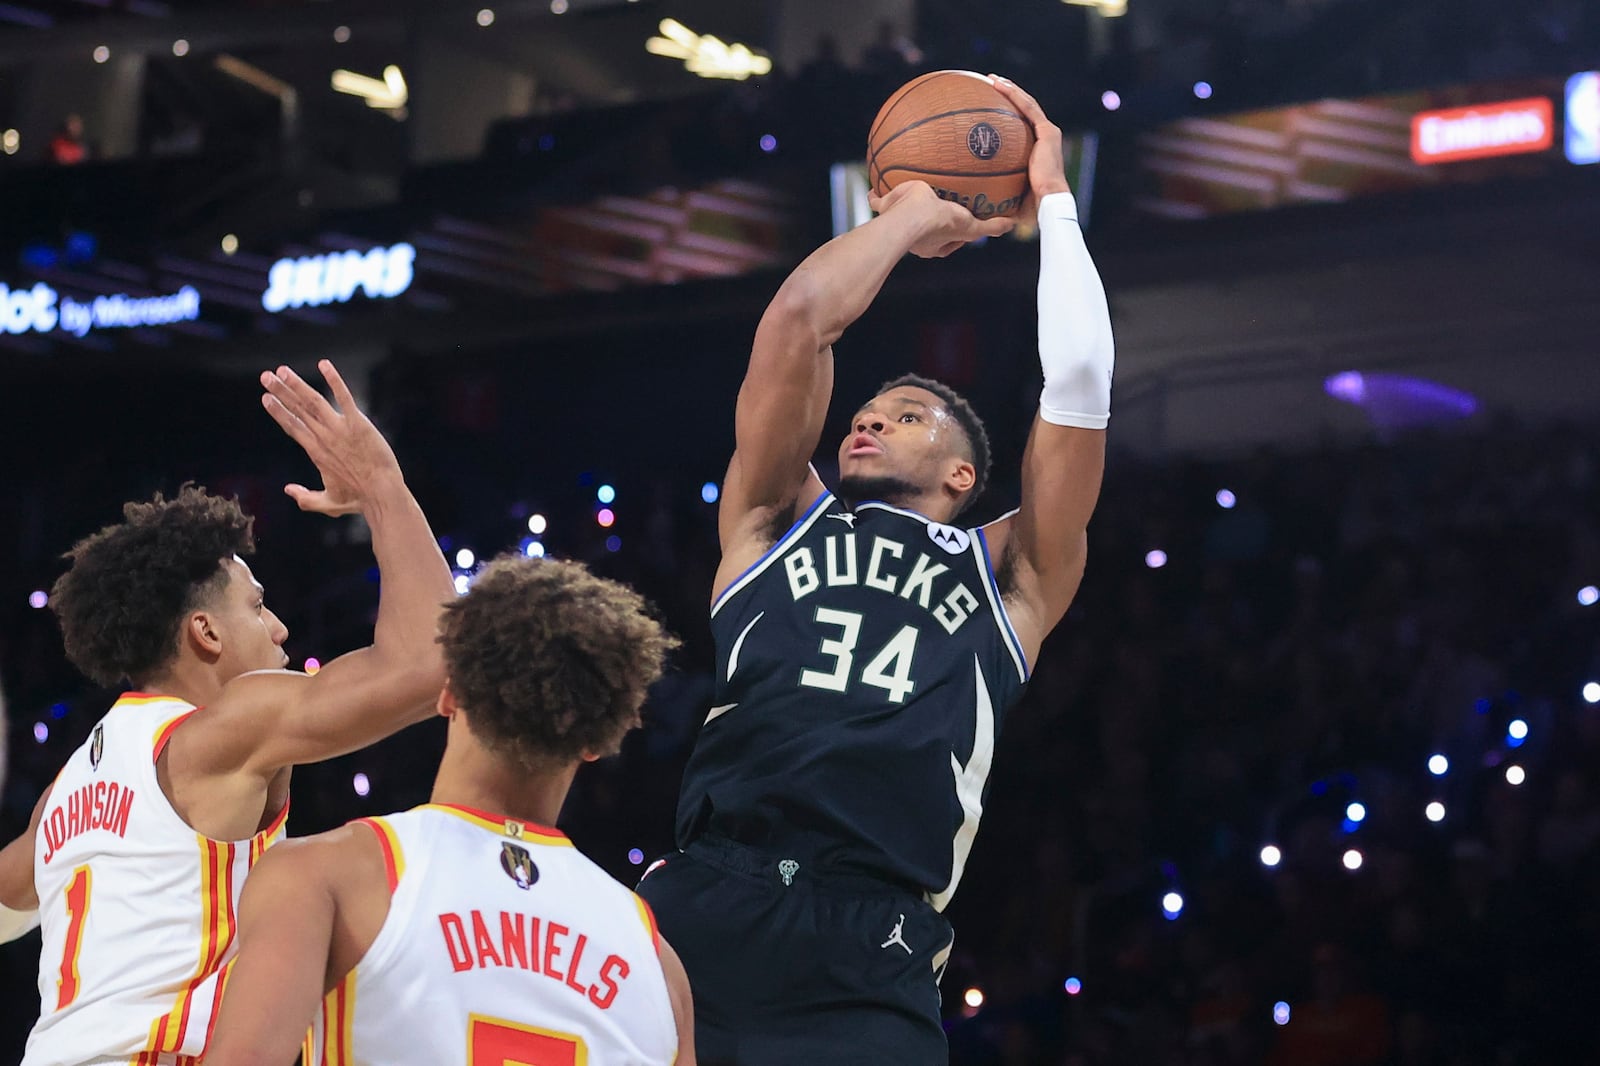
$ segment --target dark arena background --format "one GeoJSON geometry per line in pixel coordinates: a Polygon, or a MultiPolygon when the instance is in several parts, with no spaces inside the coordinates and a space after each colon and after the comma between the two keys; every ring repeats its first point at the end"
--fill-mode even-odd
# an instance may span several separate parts
{"type": "MultiPolygon", "coordinates": [[[[368,641],[378,588],[362,526],[298,513],[280,486],[315,474],[259,408],[258,370],[334,358],[388,435],[464,586],[480,562],[507,549],[579,559],[646,592],[685,643],[621,756],[583,770],[560,822],[581,848],[623,882],[670,846],[678,779],[710,695],[709,587],[717,558],[715,503],[732,440],[733,405],[757,319],[787,270],[815,245],[866,217],[863,147],[877,105],[911,74],[948,67],[1002,72],[1032,91],[1068,136],[1070,174],[1111,303],[1119,351],[1108,466],[1082,590],[999,741],[985,822],[950,914],[958,936],[942,989],[953,1062],[967,1066],[1500,1066],[1600,1062],[1600,369],[1600,5],[1584,0],[207,0],[8,0],[0,5],[0,671],[10,718],[0,838],[22,832],[33,802],[112,700],[68,667],[46,597],[65,549],[137,498],[193,480],[239,498],[257,517],[257,569],[303,668],[368,641]]],[[[837,349],[837,399],[822,454],[880,380],[917,370],[964,389],[989,424],[997,462],[978,520],[1009,510],[1039,379],[1033,324],[1038,248],[1021,232],[936,262],[907,261],[837,349]]],[[[294,835],[423,802],[444,737],[438,722],[295,775],[294,835]]],[[[38,933],[0,949],[0,1063],[16,1063],[37,1010],[38,933]]]]}

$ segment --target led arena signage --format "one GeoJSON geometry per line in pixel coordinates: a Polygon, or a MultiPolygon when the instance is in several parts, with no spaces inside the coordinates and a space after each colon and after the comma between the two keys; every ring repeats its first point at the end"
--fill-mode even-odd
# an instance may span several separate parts
{"type": "Polygon", "coordinates": [[[306,306],[317,307],[351,300],[358,288],[370,299],[386,299],[396,297],[408,289],[414,278],[415,247],[408,243],[399,243],[387,248],[377,247],[364,252],[354,250],[279,260],[270,268],[267,288],[262,297],[263,308],[272,313],[306,306]]]}
{"type": "Polygon", "coordinates": [[[166,325],[199,319],[201,302],[199,293],[192,286],[184,286],[175,293],[147,298],[130,297],[124,294],[98,296],[87,302],[61,296],[50,286],[40,282],[29,288],[11,288],[0,282],[0,332],[10,334],[66,332],[82,339],[92,330],[166,325]]]}
{"type": "Polygon", "coordinates": [[[1600,72],[1590,71],[1573,75],[1566,83],[1566,105],[1565,150],[1568,160],[1574,164],[1585,165],[1600,163],[1600,72]]]}
{"type": "Polygon", "coordinates": [[[1539,152],[1551,148],[1554,135],[1554,115],[1551,99],[1541,97],[1423,112],[1413,116],[1411,155],[1417,164],[1438,164],[1481,158],[1539,152]]]}

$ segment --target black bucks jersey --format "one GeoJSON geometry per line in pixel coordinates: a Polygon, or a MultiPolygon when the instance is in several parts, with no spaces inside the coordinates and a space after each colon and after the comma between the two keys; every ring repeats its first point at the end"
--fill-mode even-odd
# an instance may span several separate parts
{"type": "Polygon", "coordinates": [[[870,501],[851,511],[826,492],[764,556],[721,594],[710,611],[718,661],[714,700],[685,773],[678,820],[680,847],[707,831],[829,870],[874,876],[916,890],[942,910],[957,887],[981,817],[994,745],[1005,711],[1020,697],[1028,676],[1024,655],[1005,615],[983,531],[942,525],[913,512],[870,501]]]}

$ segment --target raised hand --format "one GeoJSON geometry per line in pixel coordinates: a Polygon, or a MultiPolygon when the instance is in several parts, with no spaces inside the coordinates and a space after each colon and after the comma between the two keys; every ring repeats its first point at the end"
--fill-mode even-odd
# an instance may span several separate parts
{"type": "Polygon", "coordinates": [[[989,78],[996,89],[1009,100],[1022,116],[1029,121],[1035,132],[1035,145],[1030,156],[1028,170],[1029,192],[1019,216],[1030,222],[1036,221],[1039,199],[1056,192],[1071,192],[1066,178],[1062,131],[1049,120],[1036,100],[1012,81],[992,73],[989,78]]]}
{"type": "Polygon", "coordinates": [[[323,487],[318,491],[293,482],[284,489],[302,510],[333,516],[360,512],[381,484],[402,477],[395,455],[386,440],[357,405],[352,393],[331,362],[325,359],[317,364],[339,406],[337,410],[325,397],[286,365],[260,375],[263,406],[280,427],[303,448],[322,476],[323,487]]]}
{"type": "Polygon", "coordinates": [[[940,258],[948,256],[964,245],[980,238],[1003,235],[1013,228],[1015,220],[1009,217],[996,217],[981,221],[968,209],[955,202],[941,199],[925,181],[904,181],[882,196],[869,196],[869,205],[877,214],[885,215],[893,211],[913,211],[921,213],[922,234],[909,250],[921,258],[940,258]]]}

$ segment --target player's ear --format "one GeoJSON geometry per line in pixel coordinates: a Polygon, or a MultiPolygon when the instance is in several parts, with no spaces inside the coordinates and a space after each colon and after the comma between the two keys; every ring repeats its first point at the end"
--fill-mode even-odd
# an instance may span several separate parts
{"type": "Polygon", "coordinates": [[[217,620],[210,611],[196,610],[185,617],[181,634],[181,641],[204,662],[213,663],[221,656],[223,649],[223,641],[217,620]]]}
{"type": "Polygon", "coordinates": [[[448,719],[454,719],[460,708],[448,683],[442,688],[436,703],[436,709],[438,714],[448,719]]]}
{"type": "Polygon", "coordinates": [[[974,465],[970,460],[957,456],[952,461],[946,476],[946,486],[958,497],[964,495],[976,485],[976,470],[974,465]]]}

